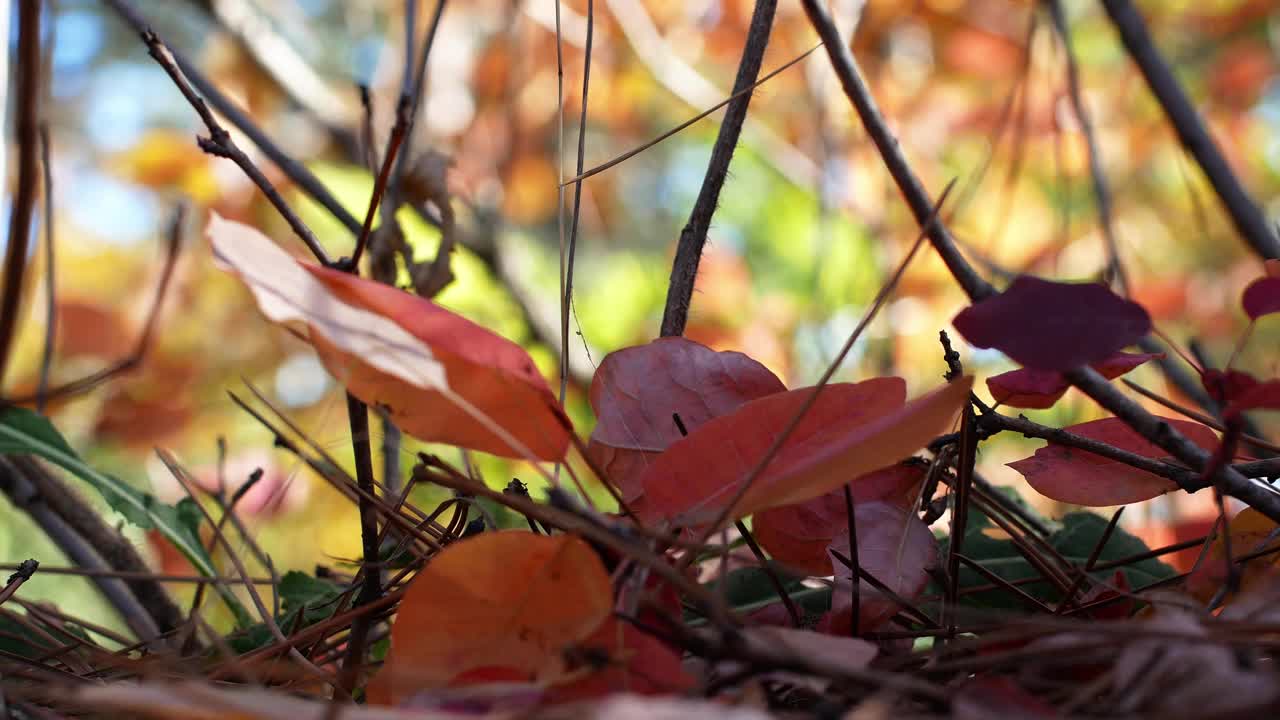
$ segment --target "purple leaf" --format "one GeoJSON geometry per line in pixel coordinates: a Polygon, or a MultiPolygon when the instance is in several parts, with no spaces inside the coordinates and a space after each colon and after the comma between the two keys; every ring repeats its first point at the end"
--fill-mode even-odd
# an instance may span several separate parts
{"type": "Polygon", "coordinates": [[[953,325],[969,343],[977,347],[998,349],[1025,367],[1037,370],[1063,371],[1083,365],[1101,361],[1147,334],[1151,328],[1150,315],[1139,305],[1116,295],[1104,285],[1096,283],[1082,284],[1053,282],[1030,276],[1019,276],[1004,292],[964,309],[953,319],[953,325]]]}
{"type": "Polygon", "coordinates": [[[1250,284],[1245,290],[1242,296],[1242,305],[1247,315],[1253,320],[1265,315],[1280,312],[1280,277],[1263,277],[1250,284]]]}

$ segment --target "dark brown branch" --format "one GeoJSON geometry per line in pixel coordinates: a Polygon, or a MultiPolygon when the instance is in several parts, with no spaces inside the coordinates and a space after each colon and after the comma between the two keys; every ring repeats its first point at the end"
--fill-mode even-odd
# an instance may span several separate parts
{"type": "Polygon", "coordinates": [[[287,203],[267,177],[235,143],[230,134],[216,119],[203,98],[194,90],[186,77],[176,64],[172,53],[154,31],[147,29],[141,35],[150,55],[165,71],[203,121],[210,134],[208,138],[196,138],[200,148],[209,154],[232,160],[260,189],[295,233],[321,263],[327,266],[332,264],[320,242],[287,203]]]}
{"type": "Polygon", "coordinates": [[[38,130],[41,58],[40,53],[40,17],[43,4],[38,0],[27,0],[18,4],[18,37],[16,53],[15,136],[18,158],[18,174],[16,191],[11,209],[8,236],[3,268],[4,287],[0,300],[0,383],[4,378],[18,321],[36,191],[39,182],[38,147],[38,130]]]}
{"type": "Polygon", "coordinates": [[[1160,54],[1148,32],[1144,19],[1129,0],[1103,0],[1103,4],[1130,55],[1140,70],[1176,132],[1180,141],[1201,167],[1241,236],[1263,258],[1280,258],[1280,243],[1260,208],[1254,203],[1230,166],[1170,68],[1160,54]]]}
{"type": "MultiPolygon", "coordinates": [[[[660,334],[665,337],[682,335],[686,324],[700,259],[707,235],[750,102],[750,94],[744,94],[728,105],[697,200],[679,239],[674,259],[660,334]]],[[[777,0],[757,0],[734,86],[735,94],[749,87],[756,82],[773,23],[777,0]]]]}
{"type": "MultiPolygon", "coordinates": [[[[194,64],[180,52],[170,48],[170,54],[183,74],[215,110],[246,136],[260,150],[299,188],[323,207],[354,235],[360,231],[361,222],[346,210],[310,170],[283,151],[229,98],[204,76],[194,64]]],[[[105,0],[139,35],[151,27],[151,23],[125,0],[105,0]]]]}

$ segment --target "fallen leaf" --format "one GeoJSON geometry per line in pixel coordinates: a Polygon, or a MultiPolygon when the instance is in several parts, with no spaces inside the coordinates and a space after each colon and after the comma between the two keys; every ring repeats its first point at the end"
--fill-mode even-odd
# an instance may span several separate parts
{"type": "Polygon", "coordinates": [[[1104,285],[1097,283],[1080,284],[1055,282],[1025,275],[1017,278],[1004,292],[965,308],[953,319],[953,325],[970,344],[980,348],[996,348],[1023,366],[1033,369],[1063,371],[1105,359],[1113,353],[1145,336],[1151,329],[1150,317],[1141,306],[1116,295],[1104,285]]]}
{"type": "Polygon", "coordinates": [[[572,426],[526,352],[521,347],[423,298],[384,285],[297,261],[263,234],[248,226],[223,219],[212,213],[207,230],[217,259],[232,269],[248,285],[264,315],[276,323],[302,325],[328,371],[366,404],[385,406],[399,428],[421,440],[451,444],[504,456],[562,460],[569,443],[572,426]]]}
{"type": "Polygon", "coordinates": [[[462,674],[480,668],[506,668],[546,684],[562,677],[566,670],[562,652],[590,637],[611,614],[613,599],[609,576],[595,552],[586,543],[572,535],[545,536],[521,531],[486,532],[451,544],[434,556],[412,582],[400,605],[391,636],[392,649],[386,664],[369,685],[370,699],[381,704],[399,704],[418,689],[440,687],[462,674]]]}
{"type": "MultiPolygon", "coordinates": [[[[819,497],[800,503],[770,508],[755,514],[752,521],[752,533],[762,548],[778,561],[817,576],[832,575],[832,564],[827,548],[834,538],[848,530],[848,520],[843,486],[819,497]]],[[[927,471],[923,466],[899,464],[859,476],[849,483],[855,507],[865,502],[884,501],[904,507],[913,501],[927,471]]]]}
{"type": "Polygon", "coordinates": [[[1252,321],[1269,314],[1280,312],[1280,277],[1268,275],[1253,282],[1245,289],[1242,295],[1242,307],[1252,321]]]}
{"type": "Polygon", "coordinates": [[[587,452],[599,464],[630,505],[636,503],[644,492],[639,478],[657,455],[682,437],[672,415],[678,414],[686,430],[691,432],[709,420],[732,411],[750,400],[785,391],[785,386],[772,372],[746,355],[736,352],[719,352],[678,336],[616,351],[606,356],[596,371],[590,390],[590,401],[598,420],[589,442],[587,452]]]}
{"type": "Polygon", "coordinates": [[[1238,661],[1235,649],[1223,643],[1205,642],[1210,633],[1196,613],[1172,603],[1160,603],[1151,618],[1141,623],[1145,632],[1126,644],[1116,657],[1111,676],[1113,691],[1110,706],[1119,714],[1153,716],[1184,713],[1193,707],[1197,716],[1248,716],[1280,697],[1280,688],[1271,672],[1247,667],[1238,661]]]}
{"type": "MultiPolygon", "coordinates": [[[[906,601],[911,601],[918,597],[927,586],[929,578],[927,570],[937,564],[937,542],[926,524],[913,513],[885,502],[869,502],[856,507],[858,566],[906,601]]],[[[827,626],[830,633],[844,635],[849,633],[852,608],[852,589],[853,570],[838,560],[834,560],[836,587],[827,626]]],[[[899,604],[865,581],[859,579],[859,630],[871,630],[881,625],[900,609],[899,604]]],[[[829,549],[851,559],[849,552],[849,534],[845,532],[830,543],[829,549]]]]}
{"type": "MultiPolygon", "coordinates": [[[[1274,548],[1280,544],[1280,537],[1271,537],[1277,530],[1276,523],[1252,508],[1245,508],[1229,520],[1228,527],[1232,556],[1238,558],[1262,550],[1274,548]]],[[[1203,559],[1192,570],[1183,587],[1189,594],[1206,603],[1217,594],[1227,580],[1226,557],[1227,546],[1222,532],[1217,531],[1203,559]]],[[[1240,566],[1240,590],[1246,592],[1275,579],[1280,568],[1280,554],[1271,554],[1258,557],[1240,566]]]]}
{"type": "MultiPolygon", "coordinates": [[[[838,384],[825,387],[802,420],[734,509],[733,517],[742,517],[771,507],[802,502],[836,489],[854,477],[900,461],[951,427],[957,412],[967,400],[973,379],[967,376],[904,405],[905,384],[900,378],[877,378],[854,384],[838,384]]],[[[654,510],[683,527],[699,527],[711,522],[720,515],[746,477],[788,425],[814,389],[804,388],[751,401],[732,413],[711,420],[661,454],[642,476],[644,491],[654,510]]]]}
{"type": "Polygon", "coordinates": [[[648,695],[683,693],[695,685],[695,679],[683,669],[681,653],[653,636],[641,631],[631,624],[610,618],[592,636],[568,652],[571,659],[576,657],[582,665],[580,671],[587,673],[585,677],[551,689],[549,701],[558,703],[601,697],[623,692],[648,695]]]}
{"type": "MultiPolygon", "coordinates": [[[[1176,489],[1177,485],[1170,480],[1090,452],[1063,445],[1050,443],[1036,451],[1035,455],[1007,464],[1022,475],[1037,492],[1054,500],[1083,506],[1100,507],[1120,505],[1146,500],[1176,489]]],[[[1148,458],[1164,458],[1169,456],[1167,451],[1151,443],[1130,428],[1121,419],[1112,417],[1067,427],[1066,431],[1092,440],[1096,440],[1148,458]]],[[[1207,427],[1190,421],[1161,418],[1204,450],[1212,451],[1217,445],[1217,436],[1207,427]]]]}

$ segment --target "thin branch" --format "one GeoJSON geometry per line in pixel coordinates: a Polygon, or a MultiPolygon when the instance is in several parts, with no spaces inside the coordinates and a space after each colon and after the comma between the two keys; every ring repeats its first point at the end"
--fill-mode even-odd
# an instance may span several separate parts
{"type": "MultiPolygon", "coordinates": [[[[572,310],[573,277],[582,197],[582,181],[578,180],[574,185],[573,207],[564,266],[563,289],[561,297],[560,319],[561,325],[561,374],[559,399],[562,406],[564,402],[570,370],[569,337],[569,321],[572,310]]],[[[585,137],[587,129],[588,97],[594,29],[594,0],[588,0],[586,21],[587,25],[584,55],[583,78],[576,160],[576,175],[581,176],[583,172],[585,153],[585,137]]],[[[562,183],[558,189],[563,193],[562,183]]]]}
{"type": "MultiPolygon", "coordinates": [[[[379,577],[378,529],[376,512],[369,501],[362,497],[358,501],[361,530],[363,563],[360,570],[363,578],[360,591],[352,606],[359,607],[376,601],[383,593],[379,577]]],[[[348,392],[347,399],[349,420],[351,429],[357,484],[361,490],[371,495],[375,492],[371,453],[367,408],[363,402],[348,392]]],[[[341,683],[347,690],[354,689],[358,671],[364,661],[365,641],[371,624],[366,617],[353,623],[341,683]]]]}
{"type": "Polygon", "coordinates": [[[1073,47],[1070,29],[1061,0],[1045,0],[1055,30],[1059,36],[1065,53],[1068,90],[1074,113],[1080,125],[1088,150],[1090,172],[1100,223],[1108,257],[1107,280],[1116,282],[1119,288],[1127,292],[1129,284],[1124,268],[1119,256],[1119,249],[1114,227],[1112,198],[1102,161],[1094,125],[1083,98],[1077,59],[1073,47]]]}
{"type": "MultiPolygon", "coordinates": [[[[88,391],[117,375],[137,368],[148,352],[179,254],[187,209],[186,203],[180,203],[175,209],[166,238],[164,259],[156,292],[145,322],[133,349],[128,355],[103,369],[44,391],[43,395],[46,402],[55,399],[78,395],[88,391]]],[[[4,398],[2,402],[14,405],[23,405],[38,400],[39,392],[28,395],[4,398]]]]}
{"type": "Polygon", "coordinates": [[[774,77],[805,59],[820,47],[820,43],[761,77],[751,85],[730,95],[714,105],[646,142],[607,161],[591,168],[570,179],[563,181],[562,185],[577,183],[611,168],[666,140],[709,116],[726,105],[753,92],[774,77]]]}
{"type": "Polygon", "coordinates": [[[863,78],[851,53],[823,4],[817,0],[803,0],[804,8],[823,43],[844,91],[854,106],[869,136],[879,151],[886,166],[920,226],[925,229],[933,246],[952,274],[973,301],[995,294],[995,289],[977,274],[960,253],[952,236],[944,223],[928,221],[933,213],[935,205],[909,165],[896,139],[890,131],[863,78]]]}
{"type": "Polygon", "coordinates": [[[44,343],[36,394],[36,411],[43,413],[46,407],[49,378],[54,358],[57,326],[56,262],[55,245],[53,191],[49,130],[47,124],[40,124],[40,137],[41,163],[43,169],[44,191],[44,230],[46,309],[46,321],[44,343]]]}
{"type": "MultiPolygon", "coordinates": [[[[299,188],[323,207],[354,235],[359,232],[362,223],[344,208],[312,172],[282,150],[254,123],[252,119],[200,72],[198,67],[179,51],[170,48],[169,52],[183,74],[216,111],[247,137],[260,150],[299,188]]],[[[104,0],[139,35],[151,27],[151,23],[125,0],[104,0]]]]}
{"type": "Polygon", "coordinates": [[[175,63],[175,57],[154,31],[147,29],[141,35],[150,55],[168,75],[203,121],[210,134],[208,138],[198,137],[197,142],[201,149],[210,154],[232,160],[258,187],[316,258],[325,266],[333,265],[317,238],[287,203],[267,177],[235,143],[230,134],[216,119],[203,98],[193,89],[187,78],[175,63]]]}
{"type": "Polygon", "coordinates": [[[1184,146],[1199,164],[1243,239],[1263,258],[1280,258],[1280,243],[1262,211],[1253,201],[1233,171],[1171,69],[1162,57],[1147,29],[1144,19],[1129,0],[1103,0],[1103,4],[1131,57],[1140,70],[1184,146]]]}
{"type": "Polygon", "coordinates": [[[348,259],[344,259],[333,265],[337,269],[358,274],[359,262],[368,244],[374,220],[386,189],[400,149],[408,130],[411,117],[408,108],[408,98],[402,97],[397,109],[396,120],[392,128],[386,152],[370,198],[368,209],[354,248],[352,256],[348,259]]]}
{"type": "MultiPolygon", "coordinates": [[[[699,194],[686,225],[681,233],[675,254],[661,328],[661,337],[682,336],[686,324],[700,259],[710,225],[747,112],[751,95],[747,94],[729,103],[715,143],[699,194]]],[[[740,92],[755,83],[768,42],[776,9],[776,0],[757,0],[735,82],[734,93],[740,92]]]]}
{"type": "Polygon", "coordinates": [[[4,291],[0,298],[0,383],[4,378],[18,321],[36,191],[39,180],[38,149],[38,130],[41,58],[40,53],[40,18],[43,4],[38,0],[28,0],[18,4],[18,35],[16,51],[15,140],[18,151],[18,173],[16,190],[10,212],[8,237],[3,266],[4,291]]]}

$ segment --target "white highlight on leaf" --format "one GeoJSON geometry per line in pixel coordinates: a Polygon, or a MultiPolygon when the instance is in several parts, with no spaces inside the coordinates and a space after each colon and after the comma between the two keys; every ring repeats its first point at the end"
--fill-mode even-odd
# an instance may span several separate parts
{"type": "Polygon", "coordinates": [[[280,323],[304,323],[339,349],[356,357],[366,364],[417,387],[447,391],[449,387],[444,366],[437,360],[429,347],[392,320],[342,302],[321,282],[272,240],[252,227],[226,219],[212,212],[206,231],[217,259],[239,274],[254,295],[260,309],[271,320],[280,323]]]}

